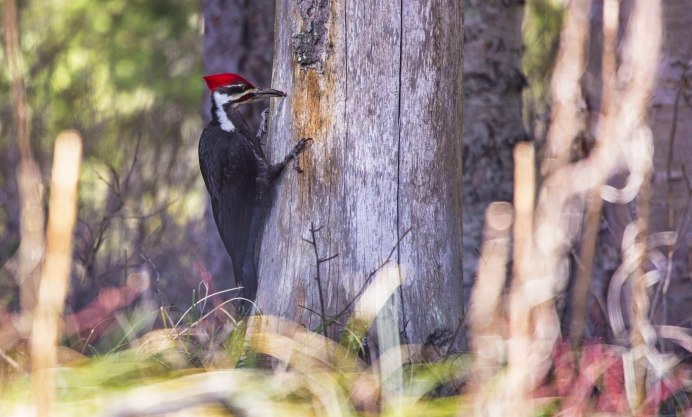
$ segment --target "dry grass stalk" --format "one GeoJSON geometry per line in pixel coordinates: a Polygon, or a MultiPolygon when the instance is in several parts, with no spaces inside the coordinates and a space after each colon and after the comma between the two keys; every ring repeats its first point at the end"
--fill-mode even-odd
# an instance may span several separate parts
{"type": "Polygon", "coordinates": [[[589,14],[592,0],[574,0],[570,3],[560,36],[560,46],[553,76],[551,82],[551,105],[552,109],[551,122],[548,134],[546,152],[542,170],[542,175],[548,175],[558,168],[568,163],[572,144],[575,137],[584,124],[580,119],[579,107],[582,100],[580,80],[585,69],[584,51],[589,32],[589,14]]]}
{"type": "Polygon", "coordinates": [[[268,315],[250,317],[248,327],[247,342],[255,351],[275,357],[300,372],[309,372],[315,370],[331,370],[335,368],[344,371],[361,371],[366,368],[361,361],[349,354],[344,347],[330,339],[309,331],[303,326],[284,318],[268,315]]]}
{"type": "MultiPolygon", "coordinates": [[[[577,236],[573,215],[579,206],[575,204],[588,196],[601,197],[613,202],[626,203],[634,198],[649,177],[652,153],[649,132],[645,125],[647,106],[655,79],[660,41],[660,1],[637,0],[623,45],[623,58],[619,70],[615,73],[614,45],[607,47],[606,74],[613,81],[604,83],[605,107],[600,116],[596,146],[587,158],[568,165],[569,151],[579,128],[580,79],[583,71],[583,53],[588,27],[589,0],[575,0],[571,5],[562,35],[559,58],[553,78],[553,114],[544,171],[549,174],[543,183],[535,214],[532,210],[532,173],[528,161],[532,156],[525,145],[518,147],[515,155],[517,168],[516,175],[515,261],[509,315],[511,338],[507,341],[508,367],[496,382],[477,395],[476,408],[477,415],[531,415],[536,411],[530,394],[550,368],[553,345],[559,334],[559,325],[553,303],[555,292],[564,287],[568,274],[567,252],[577,236]],[[606,185],[608,178],[624,171],[629,172],[629,182],[623,190],[616,190],[606,185]]],[[[644,334],[646,327],[646,296],[642,273],[635,283],[635,300],[633,344],[637,343],[637,334],[644,334]]],[[[607,7],[608,42],[614,42],[617,27],[613,27],[613,5],[610,1],[607,7]]],[[[637,247],[642,249],[643,221],[637,231],[637,247]]],[[[599,212],[600,202],[591,205],[593,217],[599,212]]],[[[644,256],[640,256],[632,263],[635,267],[641,265],[644,256]]],[[[646,344],[645,337],[639,337],[641,344],[646,344]]]]}
{"type": "Polygon", "coordinates": [[[623,61],[618,74],[618,89],[611,94],[615,97],[599,122],[602,127],[595,147],[588,158],[562,168],[546,179],[537,209],[536,239],[537,259],[543,260],[542,271],[549,278],[548,282],[555,283],[561,275],[558,263],[563,261],[565,250],[570,241],[564,216],[571,200],[583,197],[593,190],[600,190],[601,196],[612,202],[628,202],[635,196],[645,177],[643,170],[651,161],[651,151],[649,139],[640,133],[655,78],[660,40],[659,1],[639,1],[635,9],[623,50],[623,61]],[[605,185],[608,178],[629,168],[630,179],[624,190],[616,190],[605,185]]]}
{"type": "MultiPolygon", "coordinates": [[[[630,81],[623,83],[618,118],[626,122],[625,126],[629,128],[630,142],[637,145],[639,152],[632,152],[628,159],[630,174],[629,187],[640,191],[639,212],[636,241],[642,248],[638,266],[632,277],[632,320],[631,341],[632,349],[641,352],[647,352],[653,349],[654,334],[648,319],[648,297],[646,289],[644,266],[647,240],[650,192],[650,180],[652,171],[653,141],[651,132],[644,122],[649,98],[655,82],[662,34],[661,23],[661,1],[640,1],[636,2],[623,49],[623,61],[618,75],[621,81],[630,81]]],[[[631,407],[639,405],[645,394],[645,383],[647,363],[643,357],[634,364],[634,383],[626,384],[628,397],[631,407]]],[[[625,199],[631,197],[623,192],[625,199]]],[[[622,123],[617,129],[623,129],[622,123]]]]}
{"type": "Polygon", "coordinates": [[[510,243],[510,233],[513,222],[513,207],[508,203],[497,202],[490,205],[486,211],[486,219],[477,279],[471,297],[469,316],[470,333],[474,336],[471,342],[474,355],[474,386],[480,387],[489,381],[498,370],[505,358],[505,348],[502,327],[503,314],[502,307],[503,302],[502,295],[506,277],[510,243]]]}
{"type": "Polygon", "coordinates": [[[531,263],[533,257],[534,213],[536,186],[535,161],[535,151],[532,143],[524,142],[517,145],[514,151],[515,173],[515,187],[514,200],[515,212],[514,235],[514,264],[511,291],[509,295],[509,312],[510,336],[507,342],[507,354],[508,365],[503,384],[506,390],[503,395],[506,399],[503,406],[509,407],[502,412],[509,412],[509,410],[526,410],[530,408],[525,403],[533,379],[533,375],[537,368],[533,367],[530,361],[533,342],[532,331],[532,303],[527,294],[536,283],[531,263]]]}
{"type": "Polygon", "coordinates": [[[60,330],[69,281],[72,262],[72,235],[77,213],[77,188],[82,148],[81,138],[77,132],[67,131],[60,134],[56,140],[54,160],[51,176],[51,189],[49,205],[49,216],[47,228],[47,247],[44,267],[39,289],[38,301],[34,315],[31,344],[32,372],[32,385],[38,417],[49,416],[55,399],[56,382],[54,369],[57,365],[58,344],[60,340],[60,330]]]}
{"type": "MultiPolygon", "coordinates": [[[[586,312],[589,288],[593,271],[594,258],[603,204],[599,190],[595,189],[590,192],[585,201],[586,211],[580,249],[578,270],[572,296],[572,314],[570,328],[570,337],[573,348],[577,349],[581,343],[586,324],[586,312]]],[[[617,36],[619,20],[619,0],[605,0],[603,7],[603,27],[602,80],[603,84],[601,102],[602,116],[612,107],[612,92],[614,91],[617,72],[617,36]]]]}
{"type": "MultiPolygon", "coordinates": [[[[559,215],[566,210],[571,199],[580,198],[593,190],[601,190],[601,196],[612,202],[625,203],[631,201],[649,177],[652,154],[650,133],[645,125],[648,102],[655,81],[661,35],[660,18],[660,1],[641,0],[636,2],[624,41],[622,63],[617,73],[616,81],[605,95],[610,97],[600,118],[596,147],[588,158],[559,170],[546,180],[545,189],[553,192],[543,194],[539,203],[539,216],[547,226],[559,226],[559,215]],[[628,183],[623,190],[615,190],[605,185],[608,178],[626,169],[630,170],[628,183]],[[570,187],[563,186],[570,183],[570,187]]],[[[538,257],[546,260],[557,259],[564,254],[561,249],[569,241],[564,239],[568,235],[556,236],[546,226],[545,232],[535,239],[539,248],[538,257]]],[[[560,276],[557,263],[546,263],[544,267],[550,282],[556,283],[560,276]]],[[[639,287],[639,295],[635,295],[641,310],[646,303],[641,300],[647,299],[645,288],[639,287]]],[[[635,326],[644,326],[646,314],[635,312],[635,326]]],[[[639,257],[639,263],[643,262],[643,257],[639,257]]],[[[642,217],[646,217],[646,213],[640,213],[642,217]]]]}
{"type": "MultiPolygon", "coordinates": [[[[641,247],[637,261],[637,267],[632,275],[631,292],[632,290],[631,310],[632,323],[630,339],[632,349],[641,352],[649,351],[655,345],[655,333],[648,318],[649,308],[649,299],[647,291],[646,274],[645,266],[648,249],[647,239],[650,210],[651,187],[650,182],[653,164],[643,166],[643,182],[640,188],[638,203],[638,218],[636,222],[637,233],[636,244],[641,247]]],[[[646,387],[647,357],[635,358],[634,370],[634,383],[629,385],[628,399],[633,408],[642,402],[646,395],[646,387]]],[[[646,128],[642,128],[640,134],[650,136],[649,140],[653,142],[650,131],[646,128]]]]}

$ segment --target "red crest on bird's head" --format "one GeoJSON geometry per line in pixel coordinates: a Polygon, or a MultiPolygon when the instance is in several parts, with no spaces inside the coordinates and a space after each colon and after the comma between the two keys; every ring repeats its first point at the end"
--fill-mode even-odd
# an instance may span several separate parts
{"type": "Polygon", "coordinates": [[[207,84],[208,87],[212,92],[221,87],[225,86],[240,83],[248,84],[251,88],[255,86],[250,82],[241,76],[237,74],[229,73],[222,73],[220,74],[216,74],[204,76],[203,78],[207,84]]]}

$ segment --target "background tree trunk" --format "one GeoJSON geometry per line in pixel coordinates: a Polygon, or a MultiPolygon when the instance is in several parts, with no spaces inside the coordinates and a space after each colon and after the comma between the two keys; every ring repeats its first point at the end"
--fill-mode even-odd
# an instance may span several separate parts
{"type": "Polygon", "coordinates": [[[689,2],[684,0],[664,1],[663,14],[665,32],[662,47],[662,61],[654,94],[650,116],[655,145],[650,227],[652,233],[671,230],[678,233],[676,244],[664,251],[668,257],[670,264],[652,299],[651,312],[655,324],[690,325],[689,306],[692,302],[692,287],[690,283],[692,267],[692,117],[692,40],[689,35],[689,29],[692,24],[692,9],[689,2]]]}
{"type": "Polygon", "coordinates": [[[518,141],[529,137],[523,128],[522,111],[522,91],[527,82],[521,71],[522,51],[522,20],[524,12],[524,1],[504,1],[465,0],[465,19],[464,94],[463,159],[464,261],[464,282],[468,292],[473,284],[480,252],[484,215],[487,206],[494,201],[512,201],[514,164],[512,154],[514,146],[518,141]]]}
{"type": "Polygon", "coordinates": [[[288,92],[290,97],[275,103],[269,134],[270,159],[281,158],[300,137],[314,137],[314,144],[300,157],[303,173],[287,170],[278,188],[275,204],[268,216],[260,254],[258,304],[263,311],[287,317],[314,328],[320,318],[309,310],[319,311],[314,249],[301,239],[308,236],[311,223],[324,228],[316,235],[320,256],[340,255],[320,266],[326,314],[333,315],[357,294],[367,276],[381,264],[410,227],[391,259],[400,264],[404,284],[397,296],[402,312],[402,322],[408,341],[422,342],[435,330],[456,330],[462,317],[461,174],[462,3],[437,0],[422,0],[414,2],[381,2],[330,0],[279,2],[274,71],[272,86],[288,92]]]}
{"type": "MultiPolygon", "coordinates": [[[[271,78],[274,25],[274,0],[205,0],[203,5],[204,19],[204,74],[210,74],[228,72],[237,72],[259,86],[269,85],[271,78]]],[[[223,287],[216,290],[234,287],[235,283],[232,277],[231,261],[223,246],[214,222],[208,197],[205,212],[204,231],[200,234],[205,240],[200,243],[206,246],[206,258],[204,262],[209,271],[223,287]]],[[[260,104],[241,109],[250,126],[258,126],[262,109],[260,104]]],[[[205,95],[202,107],[205,121],[210,119],[209,92],[205,90],[205,95]]]]}
{"type": "Polygon", "coordinates": [[[21,242],[17,251],[16,282],[19,289],[20,306],[25,319],[21,325],[21,331],[28,331],[29,319],[35,307],[45,246],[44,237],[44,224],[45,216],[42,200],[43,188],[41,171],[33,153],[31,141],[31,128],[30,111],[25,88],[20,43],[19,24],[20,20],[16,0],[5,0],[4,5],[4,54],[11,86],[11,97],[14,133],[16,138],[19,161],[16,165],[17,188],[19,200],[20,217],[19,228],[21,242]]]}

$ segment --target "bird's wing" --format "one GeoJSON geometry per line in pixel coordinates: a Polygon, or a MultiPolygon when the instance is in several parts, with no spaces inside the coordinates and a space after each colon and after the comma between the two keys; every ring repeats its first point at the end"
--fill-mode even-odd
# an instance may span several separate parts
{"type": "Polygon", "coordinates": [[[232,260],[236,282],[241,283],[245,288],[244,294],[249,298],[254,297],[254,292],[256,288],[256,275],[252,250],[255,237],[252,234],[252,221],[255,207],[257,170],[250,150],[245,143],[241,146],[238,141],[231,146],[227,146],[220,150],[219,161],[215,181],[218,185],[212,194],[212,207],[216,224],[223,243],[232,260]]]}

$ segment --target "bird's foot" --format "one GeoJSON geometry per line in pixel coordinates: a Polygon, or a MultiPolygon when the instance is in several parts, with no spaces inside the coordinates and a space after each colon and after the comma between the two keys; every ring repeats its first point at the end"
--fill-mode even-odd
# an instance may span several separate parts
{"type": "Polygon", "coordinates": [[[313,142],[313,138],[302,138],[293,148],[289,154],[286,157],[284,161],[287,163],[295,159],[305,150],[309,143],[313,142]]]}
{"type": "Polygon", "coordinates": [[[292,160],[296,160],[297,157],[305,150],[309,143],[314,140],[311,138],[303,138],[298,142],[284,159],[283,161],[270,166],[268,170],[269,173],[268,177],[272,180],[276,179],[282,173],[284,169],[292,160]]]}
{"type": "Polygon", "coordinates": [[[293,149],[289,155],[291,159],[295,159],[295,163],[294,167],[297,172],[302,173],[304,172],[300,164],[300,160],[296,157],[305,150],[309,143],[314,140],[311,138],[302,138],[299,142],[293,149]]]}

